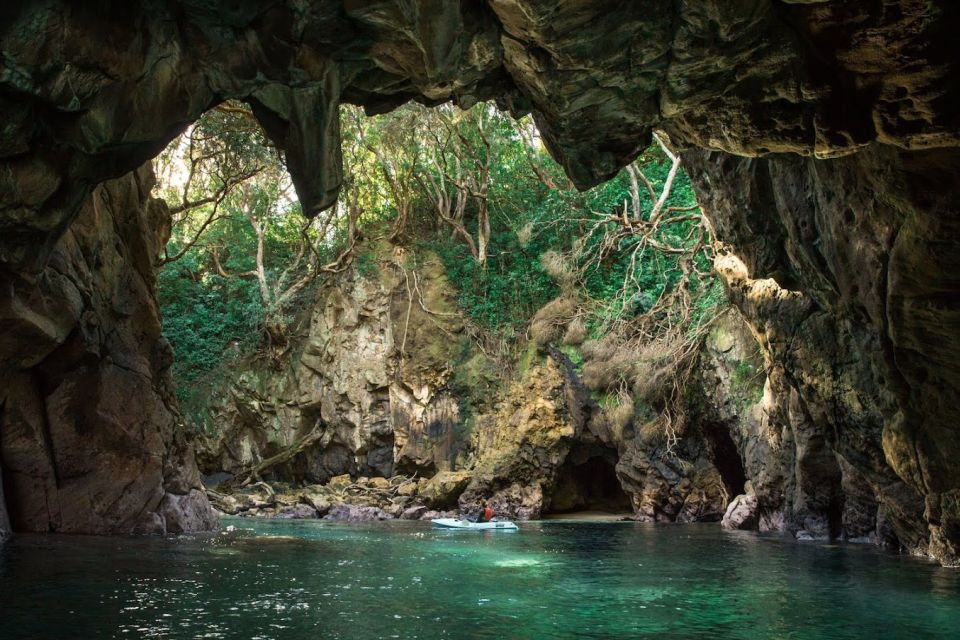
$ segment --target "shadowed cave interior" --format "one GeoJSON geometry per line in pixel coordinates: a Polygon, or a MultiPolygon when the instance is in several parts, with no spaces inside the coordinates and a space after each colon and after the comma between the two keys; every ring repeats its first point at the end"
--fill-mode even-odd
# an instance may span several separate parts
{"type": "Polygon", "coordinates": [[[557,514],[584,511],[596,511],[620,514],[630,514],[632,510],[629,496],[624,492],[615,470],[616,459],[614,451],[581,446],[572,449],[567,459],[559,469],[557,478],[546,514],[557,514]]]}
{"type": "MultiPolygon", "coordinates": [[[[284,155],[304,212],[317,217],[345,192],[341,111],[352,104],[382,114],[407,103],[472,105],[491,99],[516,118],[532,114],[544,146],[558,161],[569,183],[583,189],[608,181],[651,146],[655,130],[670,138],[717,242],[712,268],[735,312],[710,329],[697,356],[696,384],[708,390],[697,423],[728,425],[726,439],[692,432],[679,441],[682,463],[590,415],[586,403],[559,401],[571,385],[542,348],[530,376],[504,389],[499,402],[476,403],[490,424],[509,425],[511,438],[476,437],[527,454],[529,434],[577,433],[586,424],[620,452],[619,475],[639,519],[711,519],[740,491],[752,511],[738,526],[802,538],[859,540],[886,544],[951,565],[960,562],[960,339],[960,218],[957,31],[960,5],[950,0],[855,3],[769,0],[736,3],[390,2],[296,3],[241,0],[222,10],[208,2],[127,3],[122,12],[103,12],[100,3],[11,2],[0,11],[4,58],[0,102],[7,124],[0,139],[0,461],[3,483],[0,532],[169,533],[211,529],[217,521],[198,477],[197,452],[173,389],[171,349],[158,313],[156,261],[170,235],[171,207],[151,196],[155,178],[145,163],[211,108],[228,100],[243,102],[284,155]],[[739,378],[746,343],[759,345],[763,363],[755,385],[739,378]],[[549,399],[535,412],[524,405],[533,396],[549,399]]],[[[556,441],[535,441],[543,456],[457,469],[460,441],[435,448],[423,426],[461,410],[451,379],[397,366],[396,347],[409,314],[425,334],[464,336],[466,331],[411,304],[396,251],[371,252],[379,280],[346,275],[317,298],[317,306],[346,313],[314,313],[300,363],[251,383],[222,403],[223,415],[250,415],[262,435],[226,434],[241,461],[221,459],[207,469],[248,471],[307,437],[330,447],[330,460],[295,459],[304,480],[344,471],[438,470],[424,495],[447,508],[452,493],[467,507],[493,495],[517,518],[537,518],[546,501],[527,480],[553,471],[589,504],[615,491],[583,484],[578,464],[609,478],[611,462],[567,462],[556,441]],[[305,418],[320,407],[330,431],[320,435],[305,418]],[[393,453],[364,458],[376,443],[393,443],[393,453]]],[[[436,272],[420,281],[431,303],[454,297],[436,272]]],[[[437,360],[454,361],[462,351],[436,343],[437,360]]],[[[471,367],[470,388],[482,388],[484,367],[471,367]]],[[[291,508],[273,496],[271,510],[291,508]]]]}

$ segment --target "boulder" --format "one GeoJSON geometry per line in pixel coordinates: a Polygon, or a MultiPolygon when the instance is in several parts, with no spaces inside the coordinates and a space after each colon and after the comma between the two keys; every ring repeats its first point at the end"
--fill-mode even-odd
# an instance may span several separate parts
{"type": "Polygon", "coordinates": [[[423,505],[417,505],[406,508],[400,515],[400,519],[407,520],[417,520],[422,518],[425,513],[427,513],[427,507],[423,505]]]}
{"type": "Polygon", "coordinates": [[[350,522],[371,521],[379,521],[393,519],[393,516],[378,507],[353,505],[347,504],[338,504],[331,507],[327,514],[323,519],[328,520],[346,521],[350,522]]]}
{"type": "Polygon", "coordinates": [[[374,477],[368,479],[367,484],[370,488],[380,490],[389,490],[391,487],[390,481],[383,477],[374,477]]]}
{"type": "Polygon", "coordinates": [[[721,522],[721,526],[726,529],[739,530],[757,530],[759,522],[759,503],[756,495],[749,495],[741,494],[736,497],[728,506],[721,522]]]}
{"type": "Polygon", "coordinates": [[[272,517],[279,519],[313,519],[318,517],[318,513],[316,509],[305,504],[299,504],[295,505],[289,505],[280,507],[272,517]]]}
{"type": "Polygon", "coordinates": [[[387,502],[380,507],[386,512],[394,518],[400,518],[407,507],[408,501],[391,502],[387,502]]]}
{"type": "Polygon", "coordinates": [[[397,494],[401,496],[415,496],[418,492],[418,483],[415,481],[407,481],[400,485],[397,490],[397,494]]]}
{"type": "Polygon", "coordinates": [[[330,489],[337,490],[345,488],[354,483],[349,474],[343,474],[330,478],[327,485],[330,489]]]}
{"type": "Polygon", "coordinates": [[[426,510],[420,516],[419,520],[429,520],[443,518],[451,518],[457,516],[457,512],[450,510],[426,510]]]}
{"type": "Polygon", "coordinates": [[[208,496],[212,504],[216,509],[225,514],[232,515],[237,514],[241,509],[241,502],[235,496],[210,492],[208,496]]]}
{"type": "Polygon", "coordinates": [[[176,534],[211,530],[217,527],[218,521],[215,513],[210,505],[204,492],[195,489],[184,495],[165,494],[160,505],[159,512],[165,521],[166,532],[176,534]]]}
{"type": "Polygon", "coordinates": [[[431,508],[444,508],[456,505],[458,499],[470,482],[472,476],[469,472],[459,471],[441,471],[421,485],[419,494],[422,500],[431,508]]]}
{"type": "Polygon", "coordinates": [[[331,502],[324,496],[313,493],[306,493],[301,496],[301,502],[315,510],[317,513],[317,517],[323,517],[331,510],[331,502]]]}

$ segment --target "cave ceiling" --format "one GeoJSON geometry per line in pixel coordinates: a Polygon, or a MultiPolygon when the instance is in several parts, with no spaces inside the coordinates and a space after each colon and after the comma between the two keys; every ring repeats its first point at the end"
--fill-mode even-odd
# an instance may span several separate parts
{"type": "Polygon", "coordinates": [[[312,214],[334,203],[342,178],[337,107],[343,103],[361,104],[369,113],[384,112],[412,99],[431,105],[451,100],[465,106],[492,98],[517,115],[532,112],[548,148],[578,186],[587,187],[612,176],[649,143],[651,130],[663,129],[678,146],[697,146],[742,155],[785,153],[822,157],[850,154],[874,141],[907,150],[949,147],[960,143],[960,81],[954,42],[960,14],[955,0],[875,0],[856,2],[805,0],[655,0],[636,2],[605,0],[349,0],[342,2],[286,0],[78,2],[13,0],[0,9],[0,263],[24,272],[39,267],[94,185],[133,169],[152,157],[201,113],[227,98],[247,101],[270,136],[286,150],[289,168],[305,210],[312,214]]]}

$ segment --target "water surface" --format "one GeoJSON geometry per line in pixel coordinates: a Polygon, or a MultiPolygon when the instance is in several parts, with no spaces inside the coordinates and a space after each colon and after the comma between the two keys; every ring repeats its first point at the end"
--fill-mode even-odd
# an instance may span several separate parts
{"type": "Polygon", "coordinates": [[[662,526],[631,523],[584,523],[560,521],[522,524],[519,533],[432,530],[427,523],[394,522],[354,525],[309,521],[225,519],[222,525],[238,527],[234,532],[168,539],[61,536],[20,536],[0,550],[0,638],[202,638],[287,639],[354,638],[728,638],[747,639],[960,638],[960,571],[944,569],[924,561],[851,545],[812,545],[722,531],[715,525],[662,526]]]}

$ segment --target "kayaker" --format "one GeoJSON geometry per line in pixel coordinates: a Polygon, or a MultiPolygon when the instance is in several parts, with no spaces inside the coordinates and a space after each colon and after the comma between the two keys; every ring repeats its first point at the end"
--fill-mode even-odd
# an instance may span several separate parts
{"type": "Polygon", "coordinates": [[[482,511],[478,519],[479,522],[490,522],[493,518],[493,511],[491,507],[484,501],[482,511]]]}

